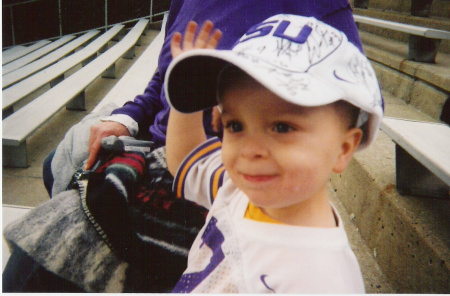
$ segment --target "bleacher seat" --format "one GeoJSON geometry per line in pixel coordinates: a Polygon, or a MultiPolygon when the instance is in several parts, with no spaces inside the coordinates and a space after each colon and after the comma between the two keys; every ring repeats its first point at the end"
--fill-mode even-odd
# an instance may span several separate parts
{"type": "Polygon", "coordinates": [[[445,124],[390,118],[384,118],[381,129],[396,143],[396,185],[397,189],[401,194],[408,195],[424,196],[427,197],[431,196],[443,198],[450,198],[450,127],[445,124]]]}
{"type": "Polygon", "coordinates": [[[20,68],[29,63],[38,59],[42,57],[70,41],[76,37],[73,35],[66,35],[57,40],[50,43],[26,55],[7,64],[2,67],[2,74],[3,76],[8,73],[20,68]]]}
{"type": "Polygon", "coordinates": [[[147,19],[141,19],[137,23],[121,41],[81,69],[13,114],[3,120],[3,166],[24,167],[28,166],[27,154],[26,139],[57,112],[66,105],[68,109],[84,110],[84,90],[96,79],[101,76],[111,78],[115,78],[115,63],[121,57],[127,57],[134,56],[134,47],[148,23],[147,19]]]}
{"type": "Polygon", "coordinates": [[[37,60],[4,75],[3,74],[2,81],[2,87],[3,89],[33,74],[38,71],[47,67],[53,64],[59,60],[72,53],[78,48],[96,36],[101,32],[97,30],[93,30],[86,33],[61,47],[56,50],[37,60]]]}
{"type": "Polygon", "coordinates": [[[42,70],[2,91],[2,102],[3,118],[4,118],[13,113],[13,105],[17,103],[36,90],[48,83],[49,83],[53,86],[60,82],[64,79],[64,74],[72,68],[81,63],[85,65],[97,57],[97,53],[106,51],[108,43],[115,36],[124,28],[124,25],[115,25],[113,27],[79,51],[51,66],[42,70]]]}
{"type": "Polygon", "coordinates": [[[122,106],[126,101],[134,98],[138,94],[143,93],[143,92],[157,69],[159,53],[164,41],[166,16],[163,21],[161,31],[133,65],[127,72],[114,86],[110,91],[94,109],[93,112],[100,110],[104,106],[109,103],[114,103],[118,106],[122,106]]]}
{"type": "Polygon", "coordinates": [[[2,52],[2,65],[4,65],[23,56],[40,48],[46,45],[52,41],[46,40],[41,40],[29,46],[16,46],[2,52]]]}

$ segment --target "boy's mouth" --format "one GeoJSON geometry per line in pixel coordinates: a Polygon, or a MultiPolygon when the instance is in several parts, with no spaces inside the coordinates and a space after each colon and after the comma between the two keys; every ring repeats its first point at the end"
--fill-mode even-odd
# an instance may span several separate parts
{"type": "Polygon", "coordinates": [[[247,181],[254,182],[265,182],[270,181],[276,178],[276,175],[253,175],[243,174],[243,178],[247,181]]]}

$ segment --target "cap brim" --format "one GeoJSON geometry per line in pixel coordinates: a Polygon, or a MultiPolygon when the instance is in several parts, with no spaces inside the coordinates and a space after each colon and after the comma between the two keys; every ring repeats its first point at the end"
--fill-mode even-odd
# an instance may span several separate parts
{"type": "Polygon", "coordinates": [[[182,55],[173,61],[167,70],[165,88],[166,86],[166,96],[170,105],[177,110],[184,113],[190,113],[209,108],[217,105],[216,94],[217,82],[218,76],[221,71],[229,62],[222,58],[216,56],[218,51],[207,50],[203,50],[201,55],[198,54],[197,50],[193,50],[182,55]]]}

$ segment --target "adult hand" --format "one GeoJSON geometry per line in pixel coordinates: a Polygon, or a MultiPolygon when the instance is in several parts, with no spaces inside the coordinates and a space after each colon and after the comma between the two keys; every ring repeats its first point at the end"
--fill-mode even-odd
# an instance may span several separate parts
{"type": "Polygon", "coordinates": [[[91,130],[89,142],[89,156],[87,160],[85,169],[87,170],[91,169],[94,164],[96,160],[101,147],[101,140],[106,137],[113,135],[118,137],[121,136],[131,136],[127,128],[123,125],[117,122],[109,121],[105,121],[107,122],[102,122],[98,124],[91,127],[91,130]]]}

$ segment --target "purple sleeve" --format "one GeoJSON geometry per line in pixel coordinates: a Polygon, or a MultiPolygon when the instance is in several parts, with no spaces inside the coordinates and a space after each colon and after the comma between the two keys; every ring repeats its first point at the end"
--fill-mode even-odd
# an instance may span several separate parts
{"type": "Polygon", "coordinates": [[[167,41],[169,37],[167,32],[170,32],[174,22],[184,2],[183,0],[172,0],[171,3],[165,29],[166,35],[162,50],[161,50],[158,63],[158,70],[154,75],[144,91],[144,93],[136,96],[133,101],[127,102],[124,106],[113,111],[112,114],[124,114],[129,116],[137,122],[139,127],[139,134],[149,131],[149,127],[153,124],[158,113],[166,111],[165,100],[162,90],[163,86],[165,69],[171,60],[170,45],[167,41]]]}
{"type": "Polygon", "coordinates": [[[112,114],[123,114],[128,115],[134,119],[138,123],[140,131],[147,131],[150,124],[154,121],[156,114],[162,110],[163,106],[160,99],[162,86],[163,83],[158,70],[154,75],[151,81],[150,81],[143,94],[137,95],[133,101],[127,102],[124,106],[113,111],[112,114]]]}
{"type": "Polygon", "coordinates": [[[363,51],[362,44],[360,38],[357,27],[354,21],[352,11],[350,4],[346,5],[341,8],[336,10],[329,14],[326,15],[321,19],[326,23],[345,33],[349,41],[355,45],[362,53],[363,51]]]}

